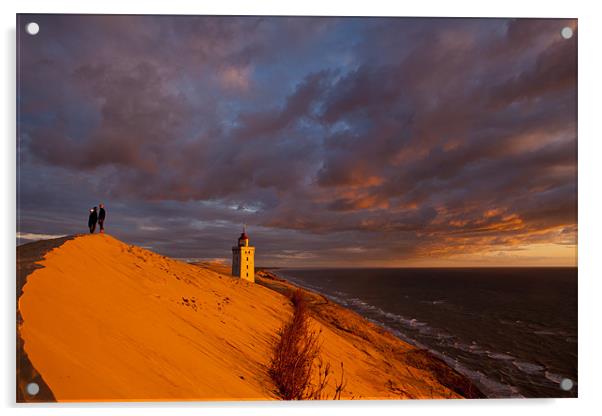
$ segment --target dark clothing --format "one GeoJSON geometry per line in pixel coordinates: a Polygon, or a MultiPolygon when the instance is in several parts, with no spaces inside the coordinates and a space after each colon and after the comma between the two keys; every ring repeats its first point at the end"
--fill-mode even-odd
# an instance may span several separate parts
{"type": "Polygon", "coordinates": [[[104,223],[106,215],[106,212],[104,208],[100,208],[99,210],[98,219],[98,223],[100,228],[100,232],[104,232],[104,223]]]}
{"type": "Polygon", "coordinates": [[[92,211],[89,216],[88,227],[89,225],[90,233],[94,233],[96,226],[97,221],[98,219],[98,215],[96,211],[92,211]]]}
{"type": "Polygon", "coordinates": [[[98,217],[98,215],[96,211],[92,211],[89,216],[89,218],[88,225],[91,226],[97,223],[98,217]]]}

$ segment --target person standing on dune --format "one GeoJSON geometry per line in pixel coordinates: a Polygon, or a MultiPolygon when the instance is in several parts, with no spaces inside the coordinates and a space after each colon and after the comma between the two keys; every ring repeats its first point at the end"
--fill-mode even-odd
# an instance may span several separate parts
{"type": "Polygon", "coordinates": [[[98,222],[100,229],[100,233],[104,233],[104,223],[106,216],[106,212],[104,208],[104,204],[100,203],[99,205],[98,222]]]}
{"type": "Polygon", "coordinates": [[[88,224],[90,231],[91,235],[95,231],[96,225],[98,218],[97,211],[97,207],[92,208],[94,209],[90,209],[89,219],[88,224]]]}

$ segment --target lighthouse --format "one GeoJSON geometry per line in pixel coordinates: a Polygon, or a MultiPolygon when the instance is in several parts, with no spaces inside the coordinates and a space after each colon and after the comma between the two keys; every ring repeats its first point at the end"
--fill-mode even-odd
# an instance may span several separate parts
{"type": "Polygon", "coordinates": [[[249,245],[249,239],[244,228],[243,231],[238,240],[237,246],[232,247],[232,275],[251,282],[254,282],[254,258],[255,248],[249,245]]]}

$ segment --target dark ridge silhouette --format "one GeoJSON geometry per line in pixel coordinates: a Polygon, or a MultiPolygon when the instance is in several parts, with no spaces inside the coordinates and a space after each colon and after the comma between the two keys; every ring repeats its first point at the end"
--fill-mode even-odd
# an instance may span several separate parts
{"type": "Polygon", "coordinates": [[[16,399],[18,403],[31,402],[54,402],[56,400],[52,392],[40,374],[33,366],[23,348],[23,341],[20,335],[19,329],[22,323],[22,317],[18,308],[19,300],[23,292],[23,288],[27,281],[27,277],[35,270],[44,267],[36,262],[40,262],[48,252],[62,245],[67,241],[76,237],[76,235],[72,235],[60,238],[38,241],[24,244],[17,247],[16,256],[17,271],[16,282],[16,308],[17,330],[16,345],[17,343],[16,362],[16,399]],[[40,389],[38,393],[34,396],[27,393],[26,386],[32,382],[37,383],[40,389]]]}

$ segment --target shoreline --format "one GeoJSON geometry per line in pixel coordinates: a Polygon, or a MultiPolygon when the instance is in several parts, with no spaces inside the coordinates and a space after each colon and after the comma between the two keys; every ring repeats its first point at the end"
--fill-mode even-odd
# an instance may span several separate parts
{"type": "MultiPolygon", "coordinates": [[[[259,268],[257,269],[274,278],[282,280],[293,286],[298,287],[308,292],[312,292],[327,299],[337,305],[341,308],[352,311],[360,316],[367,321],[377,326],[390,333],[395,337],[408,344],[418,349],[427,351],[436,358],[440,360],[474,384],[486,398],[490,398],[483,391],[476,381],[466,374],[475,370],[470,370],[457,362],[453,362],[452,358],[432,349],[416,340],[408,336],[401,331],[391,327],[375,319],[363,315],[349,306],[342,303],[341,300],[333,296],[322,292],[318,289],[298,281],[278,275],[275,271],[283,268],[274,267],[272,268],[259,268]]],[[[507,398],[524,398],[524,396],[518,394],[507,398]]],[[[507,385],[507,389],[514,389],[514,386],[507,385]]]]}
{"type": "MultiPolygon", "coordinates": [[[[436,274],[424,283],[409,279],[406,293],[401,283],[390,284],[401,290],[390,293],[383,290],[388,281],[379,278],[393,276],[406,276],[401,268],[393,274],[374,269],[375,287],[371,282],[371,274],[354,270],[336,269],[332,274],[326,269],[307,271],[303,268],[280,267],[268,270],[294,284],[319,293],[345,308],[349,308],[370,321],[388,330],[399,338],[418,348],[424,348],[472,381],[489,398],[524,398],[577,397],[577,375],[571,367],[572,346],[576,341],[566,320],[539,321],[537,314],[513,317],[527,299],[518,297],[508,312],[496,306],[505,298],[494,299],[486,317],[482,317],[474,306],[479,303],[464,303],[459,290],[446,292],[447,286],[426,286],[449,275],[463,273],[455,271],[436,274]],[[567,354],[559,358],[540,349],[535,342],[553,342],[566,349],[567,354]],[[464,313],[468,323],[483,322],[483,332],[480,339],[470,335],[470,327],[462,323],[464,313]],[[572,382],[572,388],[565,390],[559,386],[565,378],[572,382]],[[422,293],[415,288],[420,286],[422,293]]],[[[575,271],[562,271],[551,276],[557,287],[573,288],[576,281],[575,271]]],[[[536,268],[535,274],[506,274],[511,279],[524,279],[539,288],[540,276],[548,276],[548,268],[536,268]]],[[[509,287],[494,275],[482,287],[498,288],[503,295],[509,287]]],[[[471,283],[471,275],[461,275],[460,281],[471,283]]],[[[547,291],[553,300],[558,291],[552,288],[547,291]]],[[[540,303],[537,310],[544,311],[545,303],[540,303]]],[[[416,276],[409,272],[408,277],[416,276]]]]}
{"type": "MultiPolygon", "coordinates": [[[[394,330],[379,322],[368,318],[348,307],[341,304],[327,295],[313,288],[309,288],[298,282],[294,282],[277,274],[278,268],[257,268],[256,277],[256,282],[262,285],[285,295],[294,289],[301,289],[305,295],[310,297],[310,310],[315,318],[328,324],[338,326],[338,322],[320,310],[326,305],[340,313],[347,315],[354,315],[372,330],[393,338],[397,341],[413,348],[422,360],[419,365],[427,367],[432,370],[436,370],[442,384],[460,394],[465,398],[488,398],[467,375],[463,374],[428,348],[413,340],[400,337],[394,330]]],[[[343,328],[343,330],[353,335],[362,335],[357,327],[352,329],[343,328]]]]}
{"type": "MultiPolygon", "coordinates": [[[[25,320],[17,326],[17,337],[24,336],[25,348],[22,354],[31,358],[31,367],[43,380],[41,387],[48,389],[49,396],[27,396],[17,393],[17,402],[81,401],[104,402],[137,401],[180,401],[269,400],[278,398],[267,373],[272,342],[292,312],[288,292],[300,288],[308,298],[312,328],[319,332],[323,347],[319,360],[332,365],[332,381],[339,380],[338,364],[344,362],[344,373],[349,383],[341,399],[350,400],[485,398],[484,394],[467,378],[433,355],[402,340],[381,326],[315,292],[289,282],[266,270],[258,270],[256,284],[232,278],[228,266],[208,263],[194,264],[181,262],[119,241],[108,235],[83,235],[32,243],[19,247],[17,254],[19,277],[23,285],[27,282],[23,297],[17,287],[17,314],[25,304],[25,320]],[[124,380],[132,372],[150,372],[140,385],[124,384],[122,390],[115,390],[106,382],[116,377],[124,380]],[[90,360],[89,337],[100,330],[107,335],[102,338],[103,348],[95,351],[94,359],[90,360]],[[169,379],[153,370],[145,357],[150,353],[164,363],[169,379]],[[83,266],[80,260],[92,253],[95,257],[93,269],[83,266]],[[148,314],[152,314],[153,330],[148,333],[148,314]],[[179,317],[177,329],[169,318],[174,314],[179,317]],[[174,348],[187,351],[188,356],[173,353],[174,348]],[[57,351],[53,346],[60,341],[65,348],[57,351]],[[66,283],[56,286],[51,283],[56,279],[66,283]],[[120,334],[129,331],[126,343],[120,334]],[[118,359],[124,354],[132,355],[130,359],[118,359]],[[185,378],[175,377],[181,372],[187,373],[185,378]],[[74,380],[65,384],[65,375],[74,380]],[[55,317],[48,321],[49,310],[55,317]],[[206,358],[197,361],[198,353],[206,358]],[[139,315],[137,310],[146,310],[145,314],[139,315]],[[105,374],[103,368],[114,368],[105,374]]],[[[18,361],[17,389],[36,379],[22,371],[22,361],[18,361]]]]}

